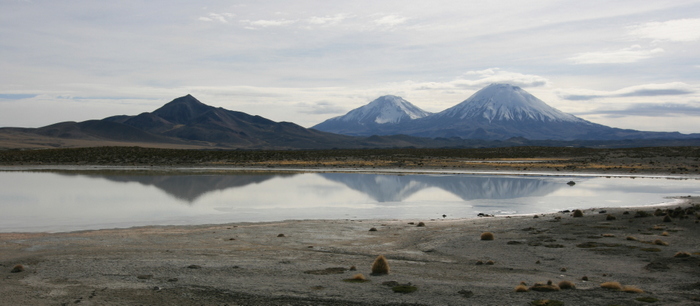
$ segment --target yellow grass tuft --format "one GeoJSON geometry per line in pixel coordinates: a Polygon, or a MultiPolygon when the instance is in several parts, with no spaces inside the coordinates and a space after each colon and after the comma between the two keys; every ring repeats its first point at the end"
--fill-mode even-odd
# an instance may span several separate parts
{"type": "Polygon", "coordinates": [[[643,290],[638,288],[634,286],[627,285],[622,288],[623,293],[624,292],[631,293],[644,293],[644,291],[643,290]]]}
{"type": "Polygon", "coordinates": [[[24,265],[18,264],[13,267],[13,269],[9,272],[13,273],[17,273],[25,271],[24,265]]]}
{"type": "Polygon", "coordinates": [[[560,282],[559,281],[558,285],[560,289],[574,289],[576,288],[574,283],[569,281],[564,280],[560,282]]]}
{"type": "Polygon", "coordinates": [[[606,233],[608,234],[602,234],[602,237],[615,237],[615,235],[613,234],[606,233]]]}
{"type": "Polygon", "coordinates": [[[342,280],[350,283],[361,283],[368,282],[370,281],[366,279],[363,274],[359,273],[354,275],[350,278],[342,280]]]}
{"type": "Polygon", "coordinates": [[[669,233],[664,231],[664,232],[661,233],[661,236],[669,236],[669,233]]]}
{"type": "Polygon", "coordinates": [[[371,269],[372,273],[372,275],[382,275],[389,274],[389,265],[387,260],[384,255],[379,255],[375,260],[372,265],[371,269]]]}
{"type": "Polygon", "coordinates": [[[619,282],[605,282],[600,285],[602,288],[616,290],[622,290],[623,287],[622,286],[619,282]]]}
{"type": "Polygon", "coordinates": [[[681,252],[677,252],[674,256],[676,258],[684,258],[691,257],[691,254],[689,252],[679,251],[681,252]]]}
{"type": "Polygon", "coordinates": [[[522,283],[515,287],[515,292],[528,292],[529,290],[527,286],[522,283]]]}
{"type": "Polygon", "coordinates": [[[633,241],[637,241],[638,239],[635,237],[631,236],[627,236],[626,239],[627,240],[633,241]]]}
{"type": "Polygon", "coordinates": [[[657,239],[653,241],[653,244],[657,245],[666,246],[670,245],[666,242],[662,240],[658,239],[657,239]]]}
{"type": "Polygon", "coordinates": [[[485,232],[481,234],[480,239],[483,240],[494,240],[494,234],[490,232],[485,232]]]}
{"type": "Polygon", "coordinates": [[[537,283],[530,287],[529,290],[541,292],[547,292],[558,291],[561,289],[556,285],[552,284],[552,280],[548,280],[547,284],[537,283]]]}

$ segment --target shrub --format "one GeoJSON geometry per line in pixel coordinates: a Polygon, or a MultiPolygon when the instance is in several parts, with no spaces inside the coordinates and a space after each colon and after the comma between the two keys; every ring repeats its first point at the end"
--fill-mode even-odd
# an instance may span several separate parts
{"type": "Polygon", "coordinates": [[[575,285],[574,283],[569,281],[564,280],[560,282],[559,281],[558,285],[560,289],[575,289],[575,285]]]}
{"type": "Polygon", "coordinates": [[[481,234],[480,239],[483,240],[494,240],[494,234],[490,232],[485,232],[481,234]]]}
{"type": "Polygon", "coordinates": [[[579,209],[575,209],[573,213],[573,217],[583,217],[583,212],[579,209]]]}
{"type": "Polygon", "coordinates": [[[14,266],[10,272],[13,273],[17,273],[25,271],[24,265],[18,264],[14,266]]]}
{"type": "Polygon", "coordinates": [[[382,275],[389,274],[389,265],[387,260],[384,255],[379,255],[375,260],[372,265],[371,269],[372,273],[372,275],[382,275]]]}

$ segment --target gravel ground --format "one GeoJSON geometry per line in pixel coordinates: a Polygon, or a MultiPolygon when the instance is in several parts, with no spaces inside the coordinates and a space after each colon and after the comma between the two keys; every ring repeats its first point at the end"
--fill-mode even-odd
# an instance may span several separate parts
{"type": "MultiPolygon", "coordinates": [[[[675,217],[665,223],[663,215],[654,216],[655,208],[603,208],[583,211],[583,217],[574,217],[572,212],[539,215],[453,220],[319,220],[192,226],[147,227],[62,233],[0,233],[0,292],[3,305],[395,305],[526,305],[539,300],[559,301],[567,305],[646,305],[654,299],[657,305],[696,305],[700,303],[700,226],[695,212],[688,211],[687,218],[675,217]],[[564,279],[575,283],[576,290],[514,292],[515,287],[523,281],[529,286],[549,280],[556,284],[564,279]],[[388,258],[390,274],[372,276],[371,265],[380,253],[388,258]],[[601,288],[600,283],[614,281],[640,288],[644,293],[631,293],[601,288]],[[418,289],[410,293],[394,293],[394,285],[410,285],[418,289]],[[358,283],[343,281],[360,273],[369,281],[358,283]],[[481,240],[481,234],[487,231],[494,233],[495,240],[481,240]],[[19,263],[24,267],[22,272],[10,272],[19,263]],[[674,257],[677,252],[688,252],[688,257],[674,257]],[[649,214],[643,218],[639,211],[649,214]]],[[[678,203],[661,209],[699,209],[699,198],[681,198],[678,203]]]]}

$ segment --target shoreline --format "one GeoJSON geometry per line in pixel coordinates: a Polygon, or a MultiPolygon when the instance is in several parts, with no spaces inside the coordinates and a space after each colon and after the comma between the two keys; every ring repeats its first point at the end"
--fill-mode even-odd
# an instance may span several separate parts
{"type": "Polygon", "coordinates": [[[543,176],[560,177],[564,176],[579,177],[659,178],[668,179],[693,179],[700,180],[700,174],[671,174],[663,171],[646,173],[582,172],[564,172],[552,170],[529,171],[525,170],[484,170],[425,168],[369,168],[365,167],[353,168],[311,167],[288,167],[218,166],[145,166],[93,165],[0,165],[0,171],[35,172],[69,171],[74,172],[91,172],[102,171],[129,172],[170,173],[205,174],[223,174],[237,172],[268,172],[273,173],[277,172],[302,173],[358,173],[381,174],[449,174],[482,175],[517,176],[543,176]]]}
{"type": "Polygon", "coordinates": [[[700,197],[681,198],[685,203],[656,207],[623,207],[586,209],[580,218],[566,212],[519,216],[502,216],[472,219],[420,220],[294,220],[274,222],[179,226],[153,226],[58,233],[0,233],[0,268],[6,274],[0,280],[0,292],[10,304],[54,305],[58,304],[113,305],[143,304],[156,305],[232,305],[449,305],[462,304],[495,305],[524,305],[537,300],[557,300],[569,305],[644,305],[638,298],[656,299],[663,305],[692,305],[700,302],[700,289],[696,277],[700,270],[700,226],[697,215],[700,210],[700,197]],[[548,281],[574,281],[577,289],[552,292],[515,292],[514,288],[522,281],[529,285],[548,281]],[[384,276],[370,276],[371,262],[381,253],[388,258],[391,272],[384,276]],[[653,216],[656,209],[676,209],[694,209],[693,215],[664,222],[663,216],[653,216]],[[600,288],[606,280],[639,287],[645,293],[629,293],[600,288]],[[390,281],[417,286],[416,293],[395,293],[385,283],[390,281]],[[343,282],[357,273],[361,273],[370,281],[365,283],[343,282]],[[480,240],[479,235],[487,230],[496,235],[493,241],[480,240]],[[9,273],[15,264],[23,264],[25,272],[9,273]],[[673,257],[679,251],[688,252],[689,257],[673,257]],[[646,212],[645,217],[636,217],[638,211],[646,212]],[[668,245],[655,244],[654,240],[661,240],[668,245]],[[358,271],[348,271],[354,265],[358,271]],[[425,227],[415,226],[424,221],[425,227]]]}

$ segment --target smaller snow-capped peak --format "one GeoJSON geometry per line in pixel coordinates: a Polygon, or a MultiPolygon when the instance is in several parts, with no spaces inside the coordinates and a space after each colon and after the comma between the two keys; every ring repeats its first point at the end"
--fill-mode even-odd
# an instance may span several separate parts
{"type": "Polygon", "coordinates": [[[479,118],[488,120],[489,122],[496,121],[505,121],[509,120],[516,121],[540,121],[579,122],[584,120],[569,114],[560,111],[548,105],[544,102],[519,87],[506,84],[492,84],[476,92],[476,93],[463,102],[438,114],[442,116],[462,119],[469,118],[479,118]]]}
{"type": "Polygon", "coordinates": [[[377,124],[398,123],[405,120],[409,120],[426,117],[431,114],[419,108],[400,97],[391,95],[387,95],[378,98],[368,104],[353,110],[342,116],[336,118],[341,121],[366,123],[373,122],[377,124]]]}

